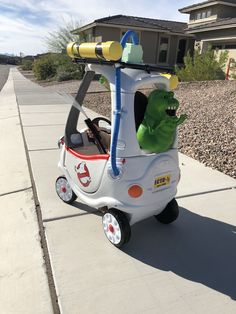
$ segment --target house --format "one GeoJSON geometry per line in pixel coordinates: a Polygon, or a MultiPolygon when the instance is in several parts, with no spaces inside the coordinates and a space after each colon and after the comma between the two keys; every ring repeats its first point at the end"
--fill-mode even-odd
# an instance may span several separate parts
{"type": "Polygon", "coordinates": [[[186,23],[138,17],[121,15],[116,15],[95,20],[95,21],[73,31],[74,34],[80,34],[87,35],[90,41],[99,42],[113,40],[120,41],[124,33],[128,30],[133,30],[137,33],[144,52],[143,59],[144,63],[155,64],[159,66],[166,66],[171,68],[176,64],[183,64],[183,59],[188,50],[192,51],[194,46],[194,35],[185,32],[187,25],[186,23]]]}
{"type": "Polygon", "coordinates": [[[225,50],[229,50],[229,58],[234,58],[236,61],[236,0],[209,0],[203,2],[197,3],[178,10],[182,13],[189,14],[189,19],[188,26],[186,29],[186,34],[190,34],[195,36],[195,48],[200,49],[200,52],[204,51],[210,44],[212,48],[220,51],[225,50]]]}

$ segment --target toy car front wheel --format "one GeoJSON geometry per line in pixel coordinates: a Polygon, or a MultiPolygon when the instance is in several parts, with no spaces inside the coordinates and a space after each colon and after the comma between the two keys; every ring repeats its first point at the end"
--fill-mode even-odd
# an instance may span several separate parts
{"type": "Polygon", "coordinates": [[[66,203],[69,204],[73,203],[76,199],[77,197],[76,195],[70,186],[67,180],[64,176],[59,176],[61,177],[58,177],[55,184],[56,190],[57,193],[61,200],[66,203]]]}
{"type": "Polygon", "coordinates": [[[114,209],[111,209],[103,215],[102,221],[105,235],[112,244],[117,247],[121,247],[121,246],[129,241],[131,234],[131,230],[130,225],[127,218],[124,213],[118,210],[114,209]]]}
{"type": "Polygon", "coordinates": [[[179,214],[179,209],[178,204],[175,198],[169,202],[165,208],[160,214],[154,216],[160,222],[164,224],[169,224],[176,220],[179,214]]]}

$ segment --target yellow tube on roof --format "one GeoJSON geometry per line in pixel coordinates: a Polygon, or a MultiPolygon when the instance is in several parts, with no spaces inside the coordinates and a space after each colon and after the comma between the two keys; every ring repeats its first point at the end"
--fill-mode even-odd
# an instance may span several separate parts
{"type": "Polygon", "coordinates": [[[123,49],[120,43],[115,41],[109,41],[107,42],[91,43],[87,43],[87,42],[79,44],[75,42],[72,42],[67,45],[67,54],[72,58],[86,58],[99,59],[109,61],[116,61],[120,59],[122,57],[123,49]]]}

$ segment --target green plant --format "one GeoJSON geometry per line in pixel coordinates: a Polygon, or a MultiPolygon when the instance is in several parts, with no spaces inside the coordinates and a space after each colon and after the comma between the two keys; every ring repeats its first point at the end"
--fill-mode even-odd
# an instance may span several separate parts
{"type": "Polygon", "coordinates": [[[54,77],[56,73],[56,66],[53,57],[53,55],[48,55],[41,57],[34,61],[33,68],[33,72],[37,80],[45,80],[54,77]]]}
{"type": "Polygon", "coordinates": [[[212,50],[210,46],[204,53],[200,54],[199,50],[195,50],[193,57],[191,57],[189,51],[184,59],[184,68],[175,67],[176,74],[177,74],[181,81],[204,81],[221,79],[225,79],[225,75],[223,69],[225,66],[228,59],[228,51],[221,52],[217,57],[214,50],[212,50]]]}
{"type": "Polygon", "coordinates": [[[236,61],[235,61],[231,63],[230,71],[230,75],[231,79],[236,80],[236,61]]]}
{"type": "Polygon", "coordinates": [[[105,76],[101,76],[99,80],[99,83],[103,85],[106,89],[110,91],[110,85],[108,80],[105,76]]]}
{"type": "Polygon", "coordinates": [[[84,72],[84,65],[73,63],[71,59],[65,54],[62,53],[58,54],[49,54],[45,56],[41,57],[34,62],[33,71],[36,79],[41,80],[53,79],[54,80],[61,81],[75,79],[82,79],[84,72]]]}
{"type": "Polygon", "coordinates": [[[81,27],[82,22],[78,21],[74,21],[72,20],[68,22],[62,21],[63,26],[62,26],[55,30],[48,33],[47,37],[45,38],[45,42],[50,52],[60,53],[66,51],[66,47],[69,42],[73,42],[74,41],[78,42],[82,42],[87,40],[87,35],[85,35],[82,31],[79,35],[73,33],[73,29],[74,30],[80,27],[81,27]]]}
{"type": "Polygon", "coordinates": [[[56,77],[57,81],[61,81],[74,80],[78,80],[82,79],[82,74],[81,72],[77,70],[78,71],[70,72],[62,72],[58,73],[56,77]]]}
{"type": "Polygon", "coordinates": [[[33,60],[25,59],[23,59],[21,63],[21,66],[22,70],[28,71],[32,70],[33,66],[33,60]]]}
{"type": "Polygon", "coordinates": [[[75,79],[82,79],[84,72],[84,65],[73,63],[71,59],[67,55],[63,54],[57,54],[58,55],[55,55],[54,60],[56,68],[56,72],[57,72],[55,77],[57,81],[61,81],[75,79]]]}

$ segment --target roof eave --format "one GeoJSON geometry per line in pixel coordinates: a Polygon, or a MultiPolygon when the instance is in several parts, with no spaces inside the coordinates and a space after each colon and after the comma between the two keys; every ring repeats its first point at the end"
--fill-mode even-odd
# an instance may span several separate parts
{"type": "Polygon", "coordinates": [[[220,1],[221,0],[217,0],[215,1],[201,4],[201,3],[187,7],[185,7],[181,9],[177,10],[181,13],[191,13],[193,11],[207,7],[215,5],[220,4],[228,6],[232,6],[235,7],[236,5],[236,4],[228,2],[220,1]]]}
{"type": "Polygon", "coordinates": [[[184,30],[182,32],[178,32],[165,29],[160,29],[148,27],[140,27],[136,26],[119,24],[105,23],[94,22],[77,29],[76,29],[72,31],[73,34],[77,34],[90,29],[97,26],[109,27],[118,28],[123,28],[127,29],[129,27],[133,29],[134,30],[143,30],[147,31],[156,32],[166,33],[178,35],[183,35],[187,37],[190,37],[190,34],[186,34],[184,30]]]}
{"type": "Polygon", "coordinates": [[[232,24],[231,24],[219,26],[215,26],[202,28],[196,29],[194,31],[194,28],[190,30],[186,30],[187,33],[189,34],[193,34],[203,32],[210,31],[215,30],[213,31],[217,30],[231,28],[236,28],[236,23],[232,24]]]}
{"type": "Polygon", "coordinates": [[[207,7],[217,4],[222,1],[213,1],[215,2],[211,2],[202,4],[200,3],[192,6],[181,8],[183,9],[179,9],[179,12],[184,13],[189,13],[195,10],[201,9],[207,7]]]}
{"type": "Polygon", "coordinates": [[[86,25],[71,31],[72,34],[78,34],[87,30],[96,26],[97,26],[98,23],[94,22],[91,23],[86,25]]]}

